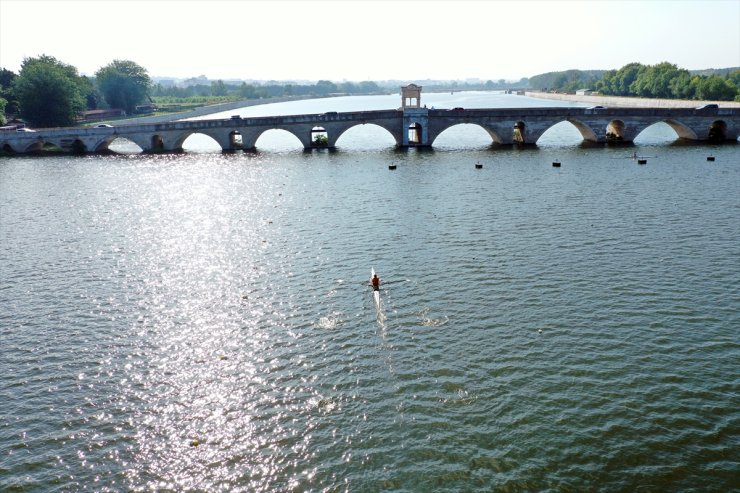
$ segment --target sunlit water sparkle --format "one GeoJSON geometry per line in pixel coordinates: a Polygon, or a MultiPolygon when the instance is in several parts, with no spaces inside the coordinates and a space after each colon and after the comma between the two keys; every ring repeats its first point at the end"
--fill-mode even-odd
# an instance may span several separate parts
{"type": "MultiPolygon", "coordinates": [[[[187,154],[0,159],[0,491],[730,491],[738,488],[740,273],[740,174],[738,146],[677,146],[665,125],[644,131],[634,146],[640,154],[659,156],[642,167],[626,157],[634,148],[585,148],[569,123],[548,131],[536,149],[492,149],[486,132],[465,125],[446,131],[431,151],[396,152],[384,130],[360,127],[344,134],[337,152],[301,153],[296,139],[276,131],[260,138],[258,154],[213,154],[205,137],[191,137],[187,154]],[[371,266],[384,280],[381,310],[376,312],[368,282],[371,266]]],[[[348,102],[326,100],[288,105],[284,113],[353,109],[348,102]]]]}

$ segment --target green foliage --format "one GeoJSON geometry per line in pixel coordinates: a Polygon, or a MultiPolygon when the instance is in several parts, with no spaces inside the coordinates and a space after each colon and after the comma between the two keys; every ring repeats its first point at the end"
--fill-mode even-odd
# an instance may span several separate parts
{"type": "Polygon", "coordinates": [[[604,72],[599,70],[584,71],[578,70],[566,70],[568,71],[551,72],[534,76],[528,80],[530,87],[539,90],[553,90],[561,92],[574,92],[579,89],[586,88],[593,88],[604,72]]]}
{"type": "Polygon", "coordinates": [[[631,63],[618,70],[611,70],[604,73],[602,78],[595,86],[598,91],[604,94],[622,96],[626,96],[631,95],[631,86],[645,68],[644,65],[637,63],[631,63]]]}
{"type": "Polygon", "coordinates": [[[137,105],[147,100],[151,85],[151,81],[146,70],[134,62],[126,60],[115,60],[110,64],[105,66],[98,70],[95,75],[98,87],[110,107],[123,109],[128,113],[133,113],[137,105]]]}
{"type": "Polygon", "coordinates": [[[5,125],[6,121],[5,114],[5,109],[7,104],[7,100],[1,97],[0,98],[0,125],[5,125]]]}
{"type": "Polygon", "coordinates": [[[328,136],[324,134],[318,134],[314,136],[313,145],[318,146],[327,146],[328,144],[328,136]]]}
{"type": "Polygon", "coordinates": [[[105,106],[104,98],[98,89],[93,80],[85,76],[81,76],[81,82],[86,102],[86,108],[89,110],[96,109],[102,106],[105,106]]]}
{"type": "Polygon", "coordinates": [[[211,95],[219,97],[220,96],[227,96],[227,90],[226,86],[222,80],[218,80],[211,83],[211,95]]]}
{"type": "Polygon", "coordinates": [[[714,100],[720,101],[727,100],[732,100],[740,96],[740,70],[726,71],[724,76],[714,72],[709,75],[704,75],[690,72],[667,62],[663,62],[656,65],[648,66],[637,63],[628,64],[618,70],[607,71],[596,86],[597,90],[605,95],[628,96],[637,96],[651,98],[714,100]]]}
{"type": "Polygon", "coordinates": [[[19,111],[19,105],[13,89],[13,83],[17,76],[14,72],[0,67],[0,97],[5,103],[2,110],[0,110],[0,118],[4,117],[4,115],[16,115],[19,111]]]}
{"type": "Polygon", "coordinates": [[[36,58],[24,58],[19,76],[13,81],[13,92],[18,101],[23,118],[35,126],[47,127],[56,126],[68,126],[75,123],[77,116],[85,109],[84,84],[73,66],[65,64],[50,56],[44,55],[36,58]]]}
{"type": "Polygon", "coordinates": [[[713,75],[702,79],[697,83],[696,92],[697,99],[706,100],[715,100],[719,101],[728,100],[733,100],[738,93],[738,89],[732,81],[726,78],[717,75],[713,75]]]}
{"type": "Polygon", "coordinates": [[[649,66],[644,69],[639,71],[636,79],[630,86],[631,91],[638,96],[652,98],[670,98],[675,97],[671,88],[671,81],[682,75],[689,76],[688,70],[681,70],[675,65],[665,62],[653,66],[649,66]]]}

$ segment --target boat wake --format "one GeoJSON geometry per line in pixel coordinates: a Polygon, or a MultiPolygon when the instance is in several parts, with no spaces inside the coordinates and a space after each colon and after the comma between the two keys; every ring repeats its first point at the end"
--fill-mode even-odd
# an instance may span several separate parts
{"type": "Polygon", "coordinates": [[[430,310],[429,308],[425,308],[417,314],[421,320],[421,326],[434,327],[440,326],[446,324],[450,319],[446,316],[439,318],[429,318],[428,315],[430,310]]]}

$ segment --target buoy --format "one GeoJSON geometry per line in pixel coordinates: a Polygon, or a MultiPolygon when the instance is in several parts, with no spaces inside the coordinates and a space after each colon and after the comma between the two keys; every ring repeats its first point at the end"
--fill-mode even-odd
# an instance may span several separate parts
{"type": "Polygon", "coordinates": [[[713,156],[708,156],[707,159],[707,161],[713,161],[711,162],[715,161],[715,157],[713,156]]]}
{"type": "Polygon", "coordinates": [[[195,447],[199,446],[199,440],[195,439],[191,441],[190,444],[191,447],[195,447]]]}
{"type": "Polygon", "coordinates": [[[647,159],[638,159],[638,164],[643,165],[647,163],[647,159]]]}
{"type": "Polygon", "coordinates": [[[554,161],[552,164],[553,167],[559,167],[557,168],[561,167],[561,163],[558,161],[554,161]]]}
{"type": "Polygon", "coordinates": [[[397,166],[395,165],[389,165],[388,168],[390,170],[396,170],[397,168],[397,166]]]}
{"type": "Polygon", "coordinates": [[[483,165],[479,163],[476,163],[475,166],[476,169],[482,169],[483,167],[483,165]]]}

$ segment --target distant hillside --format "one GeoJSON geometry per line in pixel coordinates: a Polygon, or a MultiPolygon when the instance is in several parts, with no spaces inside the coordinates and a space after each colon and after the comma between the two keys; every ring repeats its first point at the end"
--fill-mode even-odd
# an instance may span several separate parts
{"type": "Polygon", "coordinates": [[[529,78],[529,87],[536,90],[555,90],[565,92],[574,92],[579,89],[591,87],[595,86],[596,82],[602,78],[606,70],[581,70],[574,69],[564,71],[552,72],[536,75],[529,78]]]}

